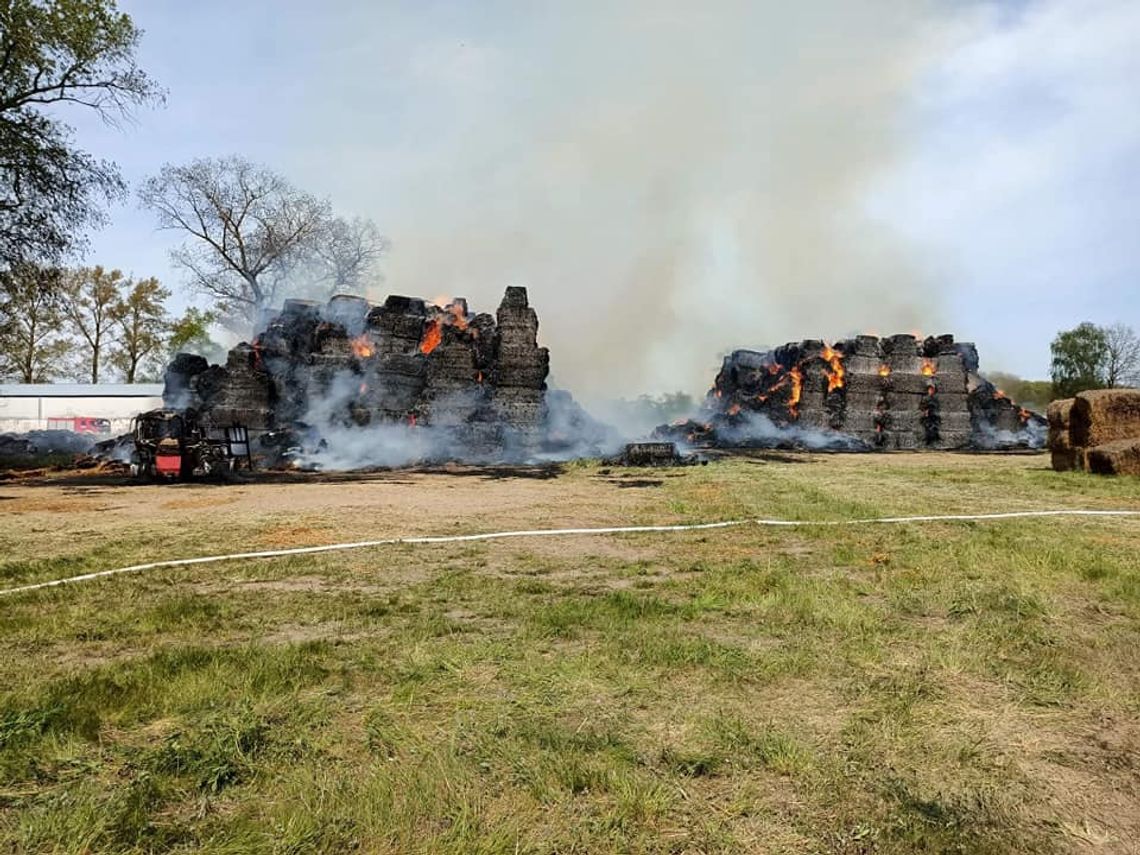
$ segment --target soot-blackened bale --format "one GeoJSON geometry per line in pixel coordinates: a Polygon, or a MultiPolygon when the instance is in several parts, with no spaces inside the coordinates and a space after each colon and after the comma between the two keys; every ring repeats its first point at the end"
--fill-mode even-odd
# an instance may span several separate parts
{"type": "MultiPolygon", "coordinates": [[[[798,414],[796,421],[804,427],[823,429],[829,427],[831,415],[827,407],[828,382],[825,370],[830,366],[819,357],[812,357],[804,360],[801,364],[800,399],[795,406],[798,414]]],[[[802,343],[804,353],[820,352],[824,343],[820,342],[818,348],[813,347],[817,342],[807,341],[802,343]]]]}
{"type": "Polygon", "coordinates": [[[204,357],[194,354],[178,353],[167,367],[164,376],[163,402],[165,406],[171,408],[198,407],[202,403],[195,395],[193,382],[196,377],[209,368],[209,363],[204,357]]]}
{"type": "Polygon", "coordinates": [[[372,309],[366,319],[366,334],[370,343],[374,343],[374,356],[365,361],[362,368],[364,389],[361,402],[372,422],[404,422],[415,413],[421,401],[426,382],[426,359],[420,348],[428,318],[428,310],[424,300],[391,294],[382,306],[372,309]]]}
{"type": "Polygon", "coordinates": [[[968,397],[968,378],[962,356],[955,345],[952,336],[944,335],[936,338],[928,338],[924,344],[925,351],[929,354],[926,358],[933,363],[934,369],[933,381],[935,392],[933,404],[937,407],[938,419],[937,434],[930,443],[932,447],[946,450],[964,448],[970,444],[972,428],[968,397]]]}
{"type": "Polygon", "coordinates": [[[925,442],[926,433],[922,420],[929,379],[922,373],[923,359],[919,354],[918,343],[912,335],[896,335],[882,341],[884,353],[890,372],[884,395],[886,410],[883,432],[883,446],[889,449],[908,450],[922,446],[925,442]]]}
{"type": "Polygon", "coordinates": [[[347,295],[341,294],[332,297],[325,308],[323,315],[326,322],[337,326],[344,330],[349,337],[359,336],[364,330],[371,307],[365,298],[355,295],[347,295]]]}
{"type": "Polygon", "coordinates": [[[546,378],[549,371],[549,351],[537,345],[538,319],[534,310],[529,307],[526,288],[508,287],[496,315],[497,324],[495,356],[494,387],[492,391],[491,410],[496,418],[518,434],[517,441],[526,446],[539,441],[539,430],[546,416],[545,403],[546,378]]]}
{"type": "MultiPolygon", "coordinates": [[[[426,378],[423,402],[418,409],[427,424],[456,428],[475,420],[486,407],[489,397],[478,362],[478,356],[475,345],[477,333],[471,327],[441,326],[441,342],[426,356],[426,378]]],[[[463,442],[464,437],[457,434],[456,439],[463,442]]]]}
{"type": "Polygon", "coordinates": [[[876,429],[877,412],[882,401],[884,390],[884,378],[880,373],[883,366],[883,355],[877,337],[861,335],[844,344],[844,367],[846,372],[844,389],[845,401],[843,422],[837,428],[871,445],[875,444],[879,433],[876,429]]]}
{"type": "Polygon", "coordinates": [[[203,406],[213,424],[217,426],[241,425],[255,431],[266,430],[273,426],[270,396],[270,380],[262,364],[260,356],[251,345],[242,343],[229,351],[225,371],[225,381],[214,395],[203,406]]]}

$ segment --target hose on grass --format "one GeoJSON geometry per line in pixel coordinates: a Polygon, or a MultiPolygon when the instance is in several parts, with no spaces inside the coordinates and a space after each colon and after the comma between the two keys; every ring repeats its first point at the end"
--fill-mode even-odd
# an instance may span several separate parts
{"type": "Polygon", "coordinates": [[[514,538],[562,537],[617,534],[662,533],[723,529],[751,525],[771,527],[806,527],[977,521],[1048,517],[1125,517],[1140,516],[1140,510],[1040,510],[981,514],[929,515],[822,521],[763,519],[748,519],[706,523],[661,525],[547,529],[492,532],[461,535],[411,536],[293,548],[166,560],[109,569],[0,590],[0,596],[28,592],[107,577],[160,569],[232,561],[251,560],[379,547],[400,544],[418,545],[485,541],[514,538]]]}

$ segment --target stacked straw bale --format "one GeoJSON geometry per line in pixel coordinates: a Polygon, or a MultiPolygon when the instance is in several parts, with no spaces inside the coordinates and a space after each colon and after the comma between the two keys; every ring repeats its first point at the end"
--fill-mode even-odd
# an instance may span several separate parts
{"type": "Polygon", "coordinates": [[[1099,474],[1130,475],[1140,476],[1140,389],[1105,389],[1079,393],[1075,398],[1052,402],[1048,408],[1049,440],[1053,468],[1058,471],[1077,469],[1099,474]]]}
{"type": "Polygon", "coordinates": [[[1052,402],[1048,406],[1046,413],[1049,427],[1048,445],[1051,455],[1052,468],[1058,472],[1084,468],[1084,450],[1075,448],[1070,441],[1070,416],[1075,399],[1070,398],[1052,402]]]}

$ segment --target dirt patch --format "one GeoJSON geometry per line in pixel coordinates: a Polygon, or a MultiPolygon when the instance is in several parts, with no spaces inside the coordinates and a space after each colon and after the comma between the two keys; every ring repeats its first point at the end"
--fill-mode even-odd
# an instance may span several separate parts
{"type": "Polygon", "coordinates": [[[325,545],[334,541],[335,533],[328,529],[302,525],[285,525],[272,528],[262,533],[258,539],[260,545],[271,548],[286,548],[325,545]]]}
{"type": "Polygon", "coordinates": [[[162,508],[172,510],[210,509],[232,504],[240,500],[240,496],[233,494],[208,494],[203,496],[197,495],[190,497],[173,499],[162,503],[162,508]]]}

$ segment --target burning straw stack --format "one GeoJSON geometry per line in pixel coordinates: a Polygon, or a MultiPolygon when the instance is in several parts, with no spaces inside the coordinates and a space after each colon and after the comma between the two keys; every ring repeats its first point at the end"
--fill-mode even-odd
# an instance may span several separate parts
{"type": "Polygon", "coordinates": [[[1140,389],[1105,389],[1079,393],[1075,398],[1052,402],[1048,408],[1049,440],[1053,468],[1057,471],[1080,470],[1101,474],[1140,476],[1140,389]]]}
{"type": "Polygon", "coordinates": [[[430,429],[434,444],[443,437],[447,448],[471,458],[526,459],[541,447],[547,418],[546,380],[549,369],[549,352],[537,344],[538,317],[528,303],[526,288],[510,287],[495,315],[470,313],[466,300],[459,297],[440,307],[416,298],[393,296],[377,307],[358,297],[337,296],[325,304],[289,299],[252,344],[241,344],[230,352],[225,366],[208,366],[203,358],[179,354],[167,370],[164,396],[167,406],[198,408],[214,425],[246,425],[253,432],[288,429],[301,423],[318,429],[384,426],[430,429]]]}
{"type": "Polygon", "coordinates": [[[837,450],[892,450],[1039,447],[1043,444],[1045,419],[1018,406],[977,373],[978,357],[974,344],[956,343],[950,335],[919,339],[909,334],[882,338],[864,335],[831,345],[815,339],[788,344],[765,353],[738,349],[726,358],[706,401],[702,418],[657,428],[657,436],[698,445],[804,447],[837,450]]]}

